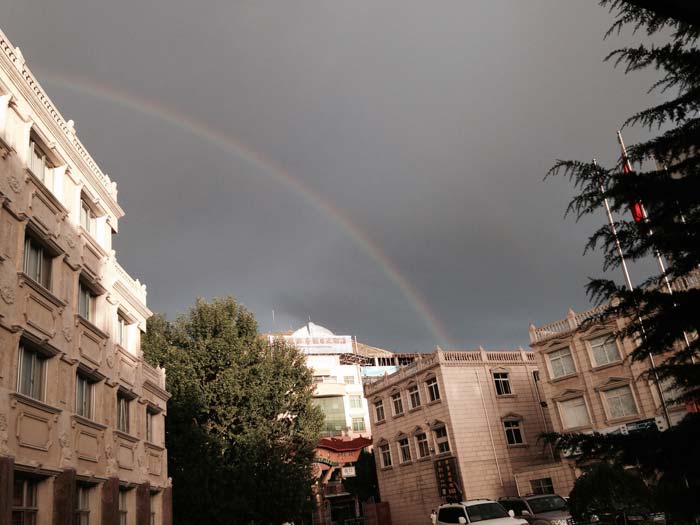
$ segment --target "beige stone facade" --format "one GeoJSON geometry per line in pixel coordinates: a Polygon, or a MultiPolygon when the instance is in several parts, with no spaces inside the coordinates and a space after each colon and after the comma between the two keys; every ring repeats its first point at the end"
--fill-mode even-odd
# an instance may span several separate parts
{"type": "Polygon", "coordinates": [[[78,139],[72,121],[65,121],[29,70],[21,53],[0,33],[0,348],[0,523],[66,524],[89,523],[140,525],[170,523],[170,492],[164,436],[164,419],[168,397],[163,370],[151,368],[143,360],[139,341],[151,313],[146,306],[146,288],[120,267],[111,243],[123,213],[117,201],[117,186],[103,173],[78,139]]]}
{"type": "Polygon", "coordinates": [[[381,499],[390,503],[393,522],[408,525],[426,523],[431,510],[446,500],[442,489],[449,488],[449,478],[457,485],[463,498],[495,498],[517,494],[515,472],[529,465],[546,463],[551,458],[536,437],[547,428],[546,414],[541,408],[537,380],[538,367],[532,352],[522,350],[490,352],[482,350],[463,352],[444,352],[438,349],[433,354],[427,355],[393,374],[365,386],[365,395],[370,405],[373,429],[373,445],[376,459],[381,499]],[[438,468],[444,482],[438,485],[438,468]],[[448,458],[454,458],[451,466],[448,458]]]}
{"type": "MultiPolygon", "coordinates": [[[[628,320],[621,317],[604,323],[584,323],[600,312],[599,307],[578,313],[570,310],[565,318],[539,327],[530,326],[530,338],[540,372],[542,394],[546,402],[554,432],[567,432],[627,433],[659,424],[663,429],[666,423],[659,390],[655,382],[648,377],[650,361],[632,363],[629,357],[634,349],[633,341],[614,339],[611,334],[624,327],[628,320]]],[[[516,475],[519,491],[527,490],[534,479],[550,479],[556,493],[567,496],[580,472],[576,469],[572,458],[563,458],[561,462],[522,469],[516,475]]],[[[672,403],[675,393],[661,384],[672,426],[686,415],[685,405],[672,403]]],[[[661,362],[668,354],[654,355],[657,363],[661,362]]]]}

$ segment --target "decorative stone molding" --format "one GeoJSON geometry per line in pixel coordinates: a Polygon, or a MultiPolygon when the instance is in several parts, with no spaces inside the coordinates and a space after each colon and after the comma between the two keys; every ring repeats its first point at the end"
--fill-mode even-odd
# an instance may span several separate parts
{"type": "Polygon", "coordinates": [[[6,304],[10,305],[14,303],[16,299],[16,295],[14,289],[9,286],[5,285],[0,287],[0,297],[6,304]]]}

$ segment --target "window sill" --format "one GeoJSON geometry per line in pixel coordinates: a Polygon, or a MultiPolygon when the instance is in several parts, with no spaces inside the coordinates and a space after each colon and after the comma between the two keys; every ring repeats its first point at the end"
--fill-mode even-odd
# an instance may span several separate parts
{"type": "Polygon", "coordinates": [[[422,457],[417,459],[418,462],[426,462],[431,460],[431,458],[429,454],[428,456],[422,457]]]}
{"type": "Polygon", "coordinates": [[[413,464],[413,460],[409,460],[411,461],[407,461],[400,463],[400,465],[398,466],[402,467],[411,466],[413,464]]]}
{"type": "Polygon", "coordinates": [[[103,339],[108,339],[109,335],[103,331],[90,320],[85,318],[80,314],[75,314],[77,319],[78,323],[82,325],[87,329],[88,329],[103,339]]]}
{"type": "Polygon", "coordinates": [[[81,225],[79,226],[81,235],[85,240],[88,243],[101,255],[105,257],[108,255],[104,248],[100,244],[95,237],[93,233],[87,230],[81,225]]]}
{"type": "Polygon", "coordinates": [[[445,451],[447,452],[436,453],[435,456],[439,458],[443,457],[447,457],[451,456],[451,451],[445,451]]]}
{"type": "Polygon", "coordinates": [[[157,444],[150,441],[144,441],[146,448],[148,448],[159,451],[165,451],[165,447],[157,444]]]}
{"type": "Polygon", "coordinates": [[[420,410],[421,409],[421,405],[418,405],[418,406],[410,408],[409,411],[409,413],[415,412],[420,410]]]}
{"type": "Polygon", "coordinates": [[[379,469],[382,471],[388,471],[393,469],[393,466],[384,466],[379,469]]]}
{"type": "Polygon", "coordinates": [[[621,424],[636,421],[640,419],[640,414],[636,413],[631,415],[617,418],[605,418],[606,423],[613,425],[621,424]]]}
{"type": "Polygon", "coordinates": [[[139,441],[138,437],[126,432],[114,429],[116,430],[113,431],[115,435],[125,440],[130,442],[135,443],[139,441]]]}
{"type": "Polygon", "coordinates": [[[578,375],[578,372],[574,373],[559,377],[550,379],[550,383],[555,383],[565,381],[573,378],[577,378],[579,374],[578,375]]]}
{"type": "Polygon", "coordinates": [[[14,402],[18,402],[32,407],[45,412],[53,414],[58,414],[62,412],[63,409],[49,405],[44,402],[18,392],[10,393],[10,396],[14,402]]]}
{"type": "Polygon", "coordinates": [[[102,424],[84,416],[77,414],[73,414],[72,419],[76,422],[82,424],[82,425],[90,427],[96,430],[105,430],[108,428],[107,425],[102,424]]]}
{"type": "Polygon", "coordinates": [[[530,446],[526,443],[519,443],[517,444],[507,444],[507,447],[510,448],[527,448],[530,446]]]}
{"type": "Polygon", "coordinates": [[[588,430],[593,430],[593,428],[591,424],[589,422],[589,424],[582,426],[566,428],[567,427],[562,427],[562,433],[571,433],[582,432],[588,430]]]}
{"type": "Polygon", "coordinates": [[[499,394],[496,395],[496,399],[510,399],[517,398],[517,394],[514,394],[510,393],[512,394],[503,394],[499,395],[499,394]]]}
{"type": "Polygon", "coordinates": [[[436,405],[437,404],[441,403],[441,398],[434,400],[428,402],[427,405],[428,406],[436,405]]]}
{"type": "Polygon", "coordinates": [[[393,414],[392,417],[394,419],[396,419],[404,416],[406,414],[402,412],[403,413],[397,414],[393,414]]]}
{"type": "Polygon", "coordinates": [[[603,364],[604,365],[595,366],[591,368],[591,372],[596,372],[618,366],[622,364],[622,360],[619,360],[614,362],[603,364]]]}
{"type": "Polygon", "coordinates": [[[36,281],[26,273],[22,272],[17,272],[20,279],[20,286],[25,284],[44,298],[51,302],[55,306],[61,308],[65,307],[69,304],[57,296],[51,291],[36,281]]]}
{"type": "Polygon", "coordinates": [[[386,422],[385,418],[384,420],[376,421],[373,423],[376,425],[381,425],[386,423],[386,422]]]}

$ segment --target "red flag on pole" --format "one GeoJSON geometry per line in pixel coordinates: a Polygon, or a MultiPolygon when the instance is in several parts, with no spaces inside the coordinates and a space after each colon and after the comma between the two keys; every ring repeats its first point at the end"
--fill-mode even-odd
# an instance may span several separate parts
{"type": "MultiPolygon", "coordinates": [[[[630,210],[633,218],[636,223],[642,223],[644,220],[644,210],[642,204],[637,200],[633,200],[630,204],[630,210]]],[[[618,130],[618,140],[621,147],[623,164],[623,170],[624,174],[628,175],[632,173],[632,169],[630,161],[627,155],[626,149],[620,132],[618,130]]]]}

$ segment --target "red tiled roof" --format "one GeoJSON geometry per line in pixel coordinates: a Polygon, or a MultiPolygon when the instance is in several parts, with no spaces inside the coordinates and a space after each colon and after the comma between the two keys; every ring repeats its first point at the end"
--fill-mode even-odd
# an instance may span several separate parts
{"type": "Polygon", "coordinates": [[[317,445],[318,448],[326,448],[338,452],[359,450],[369,446],[372,444],[372,440],[364,437],[358,437],[353,439],[343,438],[322,438],[317,445]]]}

